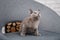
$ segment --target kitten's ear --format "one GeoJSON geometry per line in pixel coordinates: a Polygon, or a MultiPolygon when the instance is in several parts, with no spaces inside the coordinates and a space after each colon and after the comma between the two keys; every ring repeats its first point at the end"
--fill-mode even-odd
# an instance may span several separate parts
{"type": "Polygon", "coordinates": [[[36,10],[40,13],[40,9],[36,10]]]}
{"type": "Polygon", "coordinates": [[[31,9],[29,9],[31,15],[33,12],[33,10],[31,9]]]}
{"type": "Polygon", "coordinates": [[[37,10],[40,11],[40,9],[37,10]]]}

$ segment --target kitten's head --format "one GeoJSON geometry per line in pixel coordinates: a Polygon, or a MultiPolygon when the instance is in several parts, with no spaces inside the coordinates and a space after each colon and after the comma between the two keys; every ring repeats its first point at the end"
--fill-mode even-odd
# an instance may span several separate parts
{"type": "Polygon", "coordinates": [[[41,16],[39,8],[37,11],[33,11],[32,9],[28,9],[30,10],[30,16],[35,17],[40,17],[41,16]]]}

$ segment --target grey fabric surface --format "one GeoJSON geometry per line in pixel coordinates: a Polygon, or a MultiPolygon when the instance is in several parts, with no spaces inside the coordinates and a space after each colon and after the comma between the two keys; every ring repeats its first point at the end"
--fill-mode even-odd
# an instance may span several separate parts
{"type": "Polygon", "coordinates": [[[40,25],[39,25],[41,30],[46,30],[54,32],[56,32],[60,33],[60,16],[57,15],[56,12],[55,12],[49,8],[44,5],[40,3],[38,3],[33,0],[0,0],[0,27],[1,25],[0,30],[1,28],[5,23],[6,25],[6,22],[11,21],[19,20],[23,20],[25,17],[29,16],[29,9],[32,8],[30,9],[35,10],[40,9],[41,13],[41,16],[40,25]]]}
{"type": "Polygon", "coordinates": [[[40,20],[39,30],[41,32],[41,36],[38,36],[36,37],[36,36],[31,36],[32,35],[24,37],[19,36],[19,33],[9,33],[9,34],[5,34],[4,36],[3,34],[0,32],[0,40],[60,40],[60,34],[59,33],[60,33],[60,17],[56,14],[57,13],[52,10],[44,5],[40,3],[38,3],[32,0],[0,0],[0,31],[3,25],[5,25],[6,22],[8,22],[8,21],[13,21],[13,20],[23,20],[25,17],[29,16],[29,10],[30,8],[34,10],[40,9],[41,12],[41,20],[40,20]],[[41,31],[41,30],[45,30],[45,31],[41,31]],[[46,31],[47,30],[47,31],[46,31]]]}
{"type": "Polygon", "coordinates": [[[8,38],[1,33],[0,34],[0,40],[7,40],[8,38]]]}
{"type": "Polygon", "coordinates": [[[40,31],[41,35],[42,36],[37,36],[29,35],[22,37],[18,34],[20,33],[9,33],[2,35],[4,34],[0,35],[0,40],[60,40],[60,34],[58,33],[51,32],[47,31],[40,31]]]}

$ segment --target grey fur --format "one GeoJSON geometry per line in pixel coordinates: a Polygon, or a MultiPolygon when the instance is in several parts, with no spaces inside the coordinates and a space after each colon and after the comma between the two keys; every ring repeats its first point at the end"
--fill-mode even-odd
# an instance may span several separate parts
{"type": "Polygon", "coordinates": [[[21,36],[25,36],[27,34],[25,33],[30,33],[30,32],[37,36],[39,35],[38,27],[40,19],[40,15],[41,15],[39,11],[35,11],[31,12],[33,10],[30,10],[30,16],[24,19],[21,25],[21,29],[22,28],[20,32],[22,32],[20,34],[21,36]]]}

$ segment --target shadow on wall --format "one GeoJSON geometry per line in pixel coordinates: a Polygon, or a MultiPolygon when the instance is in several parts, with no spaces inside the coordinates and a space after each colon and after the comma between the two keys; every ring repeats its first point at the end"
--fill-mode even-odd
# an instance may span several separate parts
{"type": "Polygon", "coordinates": [[[59,34],[60,30],[59,32],[60,28],[60,17],[55,13],[57,12],[55,12],[49,8],[44,5],[40,3],[38,3],[33,0],[0,0],[0,27],[1,25],[0,30],[1,28],[5,23],[9,21],[11,21],[15,20],[13,21],[18,20],[22,20],[29,15],[29,10],[30,8],[34,10],[40,9],[41,11],[42,18],[41,16],[41,18],[39,27],[41,27],[38,29],[42,30],[46,30],[54,32],[58,32],[59,34]]]}

